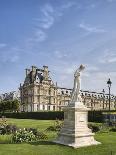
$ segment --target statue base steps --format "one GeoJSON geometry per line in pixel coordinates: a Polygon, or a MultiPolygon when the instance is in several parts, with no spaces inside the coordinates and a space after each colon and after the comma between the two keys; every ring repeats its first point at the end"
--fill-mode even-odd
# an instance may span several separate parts
{"type": "Polygon", "coordinates": [[[57,139],[54,141],[53,142],[60,144],[61,144],[69,146],[76,148],[88,146],[101,144],[102,143],[98,142],[94,139],[94,133],[92,133],[91,129],[88,128],[88,108],[86,108],[83,104],[79,102],[74,102],[76,103],[72,103],[68,106],[64,108],[64,123],[62,128],[59,134],[58,135],[57,139]]]}

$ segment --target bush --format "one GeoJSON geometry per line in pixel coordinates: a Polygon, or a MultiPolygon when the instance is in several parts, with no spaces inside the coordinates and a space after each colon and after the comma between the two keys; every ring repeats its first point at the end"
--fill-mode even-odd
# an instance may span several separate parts
{"type": "Polygon", "coordinates": [[[35,136],[36,136],[38,140],[45,139],[43,140],[48,139],[47,135],[42,132],[40,132],[36,129],[34,128],[30,128],[26,130],[31,131],[32,131],[35,136]]]}
{"type": "Polygon", "coordinates": [[[114,127],[109,130],[112,132],[116,132],[116,127],[114,127]]]}
{"type": "Polygon", "coordinates": [[[27,129],[23,128],[25,129],[21,129],[17,131],[13,134],[12,141],[15,143],[20,143],[27,142],[25,143],[30,142],[37,141],[43,139],[47,139],[47,135],[44,134],[44,133],[36,131],[38,130],[33,128],[27,129]]]}
{"type": "MultiPolygon", "coordinates": [[[[64,112],[62,111],[39,111],[37,112],[22,112],[12,113],[8,113],[8,112],[4,114],[7,118],[11,118],[24,119],[31,119],[46,120],[56,120],[56,118],[60,120],[64,119],[64,112]]],[[[105,111],[88,111],[88,121],[91,122],[95,122],[102,123],[103,121],[103,114],[101,114],[105,111]]]]}
{"type": "Polygon", "coordinates": [[[22,131],[21,129],[17,131],[13,134],[12,140],[15,144],[16,143],[29,142],[36,141],[36,136],[34,135],[32,131],[25,130],[25,127],[22,131]]]}
{"type": "Polygon", "coordinates": [[[94,124],[89,124],[88,127],[93,131],[91,132],[96,132],[100,131],[100,127],[98,125],[94,124]]]}
{"type": "Polygon", "coordinates": [[[6,129],[6,134],[11,134],[16,132],[17,130],[18,129],[16,125],[9,124],[5,127],[6,129]]]}
{"type": "Polygon", "coordinates": [[[6,125],[7,127],[6,118],[4,117],[2,117],[0,121],[0,134],[2,135],[6,134],[6,125]]]}
{"type": "Polygon", "coordinates": [[[3,117],[2,118],[0,121],[0,133],[1,135],[8,134],[12,134],[13,133],[18,129],[16,125],[8,124],[7,123],[6,119],[7,118],[3,117]]]}
{"type": "Polygon", "coordinates": [[[62,122],[57,119],[56,121],[55,121],[53,126],[49,126],[46,130],[47,131],[60,131],[61,127],[62,129],[63,122],[62,122]]]}
{"type": "Polygon", "coordinates": [[[43,111],[38,111],[40,112],[27,112],[13,113],[5,113],[5,115],[7,118],[11,118],[24,119],[31,119],[46,120],[56,120],[57,117],[60,121],[61,120],[64,118],[64,112],[62,111],[45,111],[47,112],[43,111]]]}
{"type": "Polygon", "coordinates": [[[44,140],[48,139],[47,135],[42,132],[37,132],[37,135],[36,136],[38,140],[44,140]]]}

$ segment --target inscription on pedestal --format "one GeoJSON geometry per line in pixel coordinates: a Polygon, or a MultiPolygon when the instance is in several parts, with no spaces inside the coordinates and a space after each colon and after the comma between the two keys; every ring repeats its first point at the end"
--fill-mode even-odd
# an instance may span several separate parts
{"type": "Polygon", "coordinates": [[[87,121],[86,116],[85,114],[81,115],[79,118],[79,122],[86,122],[87,121]]]}

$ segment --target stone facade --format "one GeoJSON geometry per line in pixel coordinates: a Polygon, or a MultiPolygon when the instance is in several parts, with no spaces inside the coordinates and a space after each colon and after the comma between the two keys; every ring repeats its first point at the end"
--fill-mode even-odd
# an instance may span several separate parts
{"type": "Polygon", "coordinates": [[[20,85],[21,102],[22,106],[21,110],[24,111],[30,111],[47,110],[58,110],[57,107],[57,88],[55,84],[53,82],[49,75],[48,67],[47,66],[43,66],[43,69],[38,69],[38,68],[34,66],[33,65],[31,69],[26,69],[26,77],[23,85],[20,85]]]}
{"type": "MultiPolygon", "coordinates": [[[[32,66],[31,69],[26,69],[26,76],[24,82],[20,87],[21,107],[21,111],[29,111],[48,110],[54,111],[58,110],[62,110],[63,107],[68,105],[69,101],[70,101],[72,89],[62,88],[57,86],[57,84],[54,84],[49,74],[48,66],[43,66],[43,69],[40,69],[35,66],[32,66]]],[[[87,107],[93,110],[97,110],[104,109],[108,110],[109,108],[109,99],[108,101],[109,95],[107,94],[100,93],[85,91],[81,91],[81,94],[83,102],[87,107]]],[[[112,95],[111,96],[111,109],[115,109],[116,101],[116,97],[112,95]]]]}

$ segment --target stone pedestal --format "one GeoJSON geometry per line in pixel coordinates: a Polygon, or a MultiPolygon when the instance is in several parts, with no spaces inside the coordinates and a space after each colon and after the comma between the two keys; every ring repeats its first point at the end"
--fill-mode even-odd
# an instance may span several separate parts
{"type": "Polygon", "coordinates": [[[97,142],[94,138],[94,133],[91,132],[91,129],[88,128],[88,108],[85,107],[82,102],[77,102],[73,103],[70,103],[70,105],[64,108],[64,123],[62,128],[57,138],[54,142],[57,143],[74,147],[75,148],[77,148],[87,146],[100,144],[100,142],[97,142]]]}

